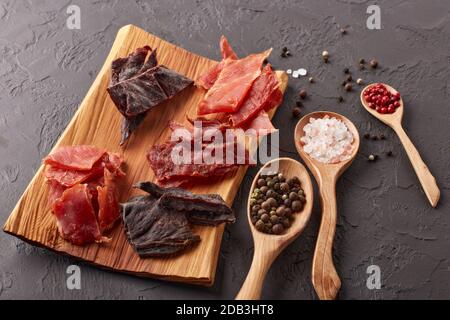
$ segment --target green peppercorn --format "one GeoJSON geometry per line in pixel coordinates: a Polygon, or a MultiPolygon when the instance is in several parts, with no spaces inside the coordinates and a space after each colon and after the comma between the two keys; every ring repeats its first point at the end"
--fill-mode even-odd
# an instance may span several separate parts
{"type": "Polygon", "coordinates": [[[256,204],[256,199],[252,198],[250,200],[250,206],[252,206],[256,204]]]}

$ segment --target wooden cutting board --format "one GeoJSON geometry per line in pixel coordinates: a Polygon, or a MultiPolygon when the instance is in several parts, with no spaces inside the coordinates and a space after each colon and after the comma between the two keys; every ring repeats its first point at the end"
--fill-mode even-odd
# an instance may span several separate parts
{"type": "MultiPolygon", "coordinates": [[[[155,108],[149,113],[144,122],[123,148],[119,147],[121,116],[108,96],[106,89],[109,83],[111,62],[116,58],[126,56],[137,48],[147,45],[157,49],[159,63],[164,65],[194,79],[211,68],[216,62],[189,52],[148,33],[132,25],[128,25],[120,29],[104,65],[73,118],[56,144],[54,148],[65,145],[95,145],[122,154],[125,160],[125,171],[127,175],[121,186],[121,202],[125,201],[131,196],[139,192],[131,188],[138,181],[153,180],[154,175],[146,160],[146,152],[150,146],[165,141],[170,135],[167,124],[170,119],[186,123],[186,115],[195,116],[197,104],[204,95],[204,91],[193,87],[186,90],[166,103],[155,108]]],[[[83,247],[74,246],[62,239],[58,234],[55,220],[47,205],[47,190],[43,173],[43,167],[41,166],[23,194],[4,226],[4,231],[30,243],[72,256],[101,267],[137,275],[195,284],[213,285],[224,226],[214,227],[195,226],[193,231],[201,236],[201,242],[177,257],[142,259],[136,254],[126,239],[123,228],[120,223],[108,234],[113,240],[107,244],[94,244],[83,247]]],[[[242,166],[235,175],[214,183],[193,188],[192,191],[200,193],[219,193],[231,207],[247,168],[242,166]]],[[[277,71],[284,92],[287,85],[287,74],[277,71]]],[[[238,219],[243,219],[244,213],[237,212],[238,219]]]]}

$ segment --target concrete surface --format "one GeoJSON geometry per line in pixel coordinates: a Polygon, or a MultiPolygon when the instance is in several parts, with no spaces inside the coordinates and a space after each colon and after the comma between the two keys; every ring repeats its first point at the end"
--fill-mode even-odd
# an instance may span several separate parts
{"type": "MultiPolygon", "coordinates": [[[[120,26],[133,24],[196,53],[219,59],[218,41],[221,34],[226,34],[240,56],[273,46],[275,50],[270,60],[277,69],[305,67],[317,82],[309,85],[307,78],[291,79],[285,102],[275,117],[274,124],[280,129],[282,154],[297,159],[292,135],[296,120],[292,118],[291,111],[298,88],[305,88],[309,94],[303,113],[324,109],[342,113],[354,121],[361,133],[385,134],[386,141],[363,140],[359,156],[337,185],[339,216],[334,252],[337,269],[342,279],[341,299],[450,299],[449,209],[450,171],[450,109],[447,104],[450,93],[450,3],[444,0],[380,1],[382,30],[366,29],[366,9],[373,2],[364,0],[306,1],[281,0],[267,1],[121,1],[115,0],[31,1],[1,0],[0,9],[0,223],[3,224],[39,165],[71,118],[100,68],[120,26]],[[363,110],[358,101],[358,85],[352,93],[345,93],[340,85],[344,78],[343,69],[347,66],[351,68],[354,78],[362,77],[365,82],[384,81],[399,89],[406,103],[404,125],[437,179],[442,192],[441,202],[436,210],[430,207],[397,137],[363,110]],[[66,9],[71,3],[81,7],[81,30],[69,30],[66,26],[66,9]],[[368,265],[378,265],[381,270],[381,290],[369,290],[366,286],[368,265]],[[359,58],[373,59],[379,59],[380,69],[360,71],[356,68],[359,58]],[[330,64],[322,64],[321,53],[324,49],[330,51],[330,64]],[[283,45],[290,49],[292,57],[284,59],[279,56],[283,45]],[[372,153],[380,155],[378,162],[370,163],[365,158],[372,153]],[[388,159],[383,152],[393,150],[394,157],[388,159]],[[347,27],[348,34],[340,35],[340,27],[347,27]],[[346,102],[336,102],[341,94],[346,102]]],[[[101,270],[31,246],[0,232],[0,299],[33,298],[138,299],[218,299],[233,298],[242,284],[252,259],[252,243],[244,212],[244,201],[256,169],[248,172],[234,205],[239,218],[237,223],[227,228],[222,247],[216,282],[211,289],[145,279],[101,270]],[[75,263],[81,266],[82,290],[66,289],[66,267],[75,263]]],[[[312,220],[304,234],[288,248],[276,262],[268,275],[263,295],[267,299],[317,299],[310,280],[311,261],[321,209],[316,201],[312,220]]]]}

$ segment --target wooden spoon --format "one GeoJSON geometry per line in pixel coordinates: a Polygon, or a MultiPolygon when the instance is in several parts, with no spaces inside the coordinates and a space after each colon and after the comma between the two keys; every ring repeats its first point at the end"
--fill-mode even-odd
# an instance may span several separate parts
{"type": "MultiPolygon", "coordinates": [[[[361,91],[361,103],[368,112],[381,121],[393,129],[399,137],[401,142],[403,145],[427,197],[432,207],[436,207],[440,197],[440,192],[435,179],[422,159],[419,153],[409,138],[402,126],[402,122],[404,107],[403,100],[400,98],[400,105],[393,114],[382,114],[369,107],[367,102],[364,98],[363,93],[369,88],[376,84],[370,84],[361,91]]],[[[382,84],[392,93],[398,92],[392,87],[386,84],[382,84]]]]}
{"type": "Polygon", "coordinates": [[[311,113],[303,117],[297,124],[294,137],[297,150],[301,157],[313,174],[318,184],[319,188],[322,207],[322,218],[313,260],[312,275],[312,281],[317,294],[321,300],[330,300],[335,299],[340,288],[341,282],[334,266],[332,255],[332,251],[337,219],[337,210],[335,186],[338,179],[342,174],[350,165],[354,159],[358,151],[360,142],[358,131],[352,122],[343,116],[332,112],[321,111],[311,113]],[[325,117],[327,115],[343,121],[354,137],[352,154],[349,159],[336,164],[327,164],[319,162],[308,155],[303,149],[303,145],[300,139],[304,134],[303,127],[309,123],[310,118],[316,119],[325,117]]]}
{"type": "Polygon", "coordinates": [[[290,228],[286,229],[284,234],[279,235],[267,234],[257,230],[251,221],[250,216],[250,194],[248,200],[247,215],[254,242],[254,255],[250,270],[244,283],[236,298],[238,300],[255,300],[260,299],[263,283],[266,275],[273,262],[276,258],[292,241],[298,237],[309,220],[311,213],[313,202],[313,190],[311,181],[308,173],[306,169],[301,163],[289,158],[278,158],[269,162],[259,171],[254,180],[250,190],[254,190],[258,179],[263,170],[278,171],[282,173],[287,179],[292,177],[297,176],[305,193],[306,202],[302,211],[294,214],[295,218],[293,223],[290,228]]]}

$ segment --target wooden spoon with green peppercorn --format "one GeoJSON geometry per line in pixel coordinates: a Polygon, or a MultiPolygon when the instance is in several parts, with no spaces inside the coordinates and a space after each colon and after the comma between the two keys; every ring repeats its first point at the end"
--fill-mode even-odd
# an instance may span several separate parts
{"type": "MultiPolygon", "coordinates": [[[[401,142],[403,145],[428,199],[432,207],[436,207],[440,197],[440,191],[437,185],[436,180],[422,159],[418,151],[406,133],[402,126],[402,122],[404,107],[403,101],[399,93],[398,107],[391,113],[381,113],[376,110],[374,104],[370,103],[365,99],[364,94],[367,90],[371,88],[377,84],[370,84],[361,91],[361,102],[364,108],[372,115],[393,129],[399,137],[401,142]]],[[[396,94],[398,91],[386,84],[381,84],[392,94],[396,94]]]]}
{"type": "Polygon", "coordinates": [[[319,186],[320,196],[322,207],[322,217],[313,260],[312,275],[312,281],[316,292],[320,299],[325,300],[330,300],[335,299],[341,286],[341,282],[333,263],[332,251],[337,219],[336,186],[337,180],[350,165],[354,159],[358,151],[360,142],[358,131],[352,122],[340,114],[324,111],[320,111],[311,113],[300,119],[295,129],[295,133],[294,137],[297,150],[301,157],[313,174],[319,186]],[[304,136],[304,126],[310,122],[310,118],[318,119],[326,116],[333,117],[343,122],[354,137],[352,153],[349,159],[333,164],[323,163],[313,158],[304,151],[303,145],[300,139],[304,136]]]}
{"type": "MultiPolygon", "coordinates": [[[[254,255],[250,270],[244,283],[236,299],[241,300],[256,300],[260,298],[264,280],[269,269],[276,257],[295,239],[300,235],[310,218],[313,202],[313,190],[311,180],[305,167],[299,162],[289,158],[278,158],[267,163],[256,176],[252,184],[248,202],[248,218],[254,242],[254,255]],[[287,213],[291,218],[282,225],[276,220],[271,229],[267,229],[267,225],[272,225],[269,219],[263,229],[258,223],[258,229],[254,223],[252,210],[254,206],[255,190],[258,190],[258,194],[262,195],[259,189],[267,186],[265,193],[269,196],[264,198],[264,207],[268,205],[277,214],[273,214],[268,218],[284,217],[287,213]],[[283,201],[290,199],[283,199],[281,194],[290,196],[292,201],[287,208],[283,201]],[[260,180],[267,178],[263,184],[260,180]],[[292,191],[297,191],[297,197],[292,191]],[[278,198],[276,203],[270,203],[278,198]]],[[[259,217],[257,222],[266,221],[265,217],[259,217]]]]}

